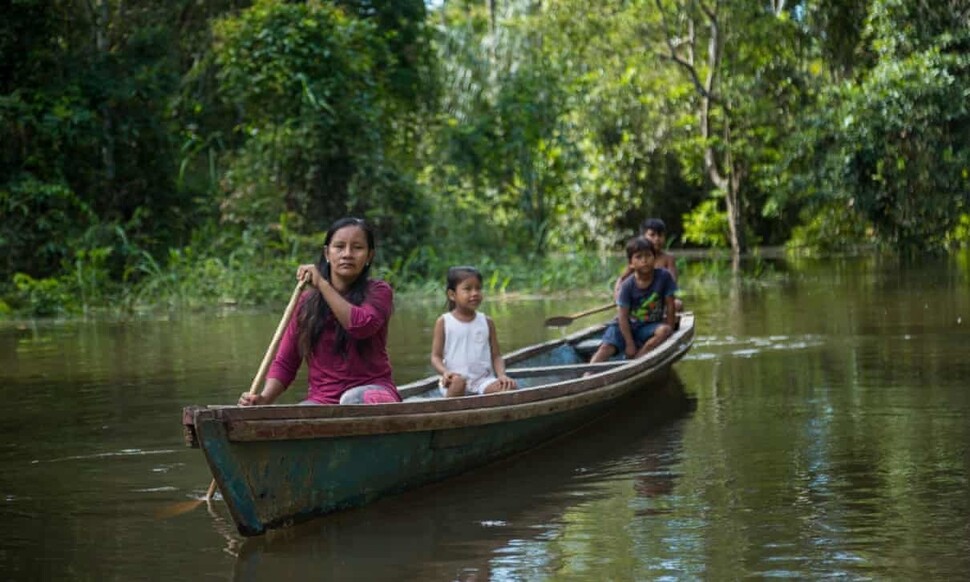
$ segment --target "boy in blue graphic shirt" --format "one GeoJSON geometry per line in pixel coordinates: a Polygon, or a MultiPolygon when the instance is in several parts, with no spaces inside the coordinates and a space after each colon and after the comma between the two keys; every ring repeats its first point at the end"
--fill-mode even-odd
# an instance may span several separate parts
{"type": "MultiPolygon", "coordinates": [[[[665,250],[666,236],[666,225],[660,218],[647,218],[642,223],[640,227],[642,237],[651,241],[655,247],[656,253],[655,267],[667,270],[671,275],[676,284],[678,276],[675,258],[665,250]]],[[[618,296],[620,286],[632,273],[631,267],[627,266],[626,270],[620,275],[614,286],[614,297],[618,296]]],[[[683,301],[675,296],[675,305],[677,313],[683,311],[683,301]]]]}
{"type": "Polygon", "coordinates": [[[677,289],[676,283],[667,270],[656,267],[657,249],[651,241],[637,236],[627,243],[626,252],[632,276],[623,281],[618,290],[616,300],[618,311],[618,319],[608,325],[599,348],[590,362],[605,361],[621,350],[629,358],[641,357],[671,335],[675,325],[674,295],[677,289]]]}

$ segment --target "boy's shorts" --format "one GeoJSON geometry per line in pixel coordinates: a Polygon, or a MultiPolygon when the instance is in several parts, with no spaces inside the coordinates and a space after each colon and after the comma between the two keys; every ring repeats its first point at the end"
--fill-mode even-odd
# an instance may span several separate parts
{"type": "MultiPolygon", "coordinates": [[[[652,337],[659,326],[663,325],[663,322],[654,322],[652,323],[631,323],[631,330],[637,350],[652,337]]],[[[601,343],[613,345],[620,354],[625,353],[625,341],[616,321],[607,325],[601,343]]]]}

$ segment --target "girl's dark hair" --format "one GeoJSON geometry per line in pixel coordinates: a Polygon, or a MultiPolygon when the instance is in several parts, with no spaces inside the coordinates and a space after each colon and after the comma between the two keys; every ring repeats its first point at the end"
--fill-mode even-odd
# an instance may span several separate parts
{"type": "MultiPolygon", "coordinates": [[[[455,291],[458,285],[463,281],[471,277],[476,277],[481,285],[484,282],[481,272],[476,268],[472,266],[456,266],[448,268],[446,290],[455,291]]],[[[448,298],[446,304],[448,312],[453,310],[456,306],[454,301],[448,298]]]]}
{"type": "MultiPolygon", "coordinates": [[[[308,359],[312,353],[324,330],[325,324],[331,314],[331,308],[318,291],[314,290],[302,305],[298,318],[298,341],[301,357],[308,359]]],[[[373,230],[362,218],[345,217],[334,222],[329,228],[324,243],[324,248],[318,260],[317,266],[321,274],[327,281],[331,281],[331,269],[326,257],[326,250],[336,232],[347,227],[356,227],[363,230],[366,236],[368,250],[375,250],[375,238],[373,230]]],[[[344,295],[349,302],[355,305],[361,305],[367,296],[370,266],[369,261],[361,273],[344,295]]],[[[346,354],[348,349],[349,337],[346,331],[341,325],[337,324],[334,352],[346,354]]]]}

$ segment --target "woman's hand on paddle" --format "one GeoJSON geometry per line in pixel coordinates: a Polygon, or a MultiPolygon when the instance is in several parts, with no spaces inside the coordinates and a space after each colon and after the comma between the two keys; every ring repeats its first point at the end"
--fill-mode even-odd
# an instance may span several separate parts
{"type": "Polygon", "coordinates": [[[256,393],[252,388],[250,392],[243,392],[238,401],[238,406],[243,406],[266,405],[273,404],[286,389],[285,385],[277,379],[271,377],[267,379],[262,391],[256,393]]]}
{"type": "Polygon", "coordinates": [[[307,285],[319,291],[330,308],[339,325],[345,329],[349,329],[351,325],[351,312],[355,306],[340,294],[347,288],[340,288],[339,283],[335,285],[334,280],[327,280],[315,264],[303,264],[298,267],[297,276],[298,280],[305,281],[307,285]]]}
{"type": "Polygon", "coordinates": [[[319,289],[319,284],[324,278],[315,264],[303,264],[298,267],[297,274],[297,281],[306,281],[307,284],[319,289]]]}
{"type": "Polygon", "coordinates": [[[260,393],[253,394],[249,392],[243,392],[238,401],[238,406],[252,406],[266,403],[264,397],[260,393]]]}

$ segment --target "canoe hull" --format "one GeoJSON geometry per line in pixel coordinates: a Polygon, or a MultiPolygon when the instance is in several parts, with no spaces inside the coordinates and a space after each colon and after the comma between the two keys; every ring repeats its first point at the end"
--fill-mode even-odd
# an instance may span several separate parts
{"type": "Polygon", "coordinates": [[[595,419],[612,407],[608,400],[596,405],[499,425],[484,425],[465,428],[391,434],[230,444],[224,451],[210,451],[207,456],[214,474],[220,473],[220,489],[230,508],[242,535],[258,535],[265,531],[338,510],[364,505],[381,497],[444,479],[538,445],[554,436],[568,433],[595,419]]]}
{"type": "Polygon", "coordinates": [[[665,380],[672,364],[688,351],[693,335],[693,327],[650,362],[625,364],[601,374],[576,378],[544,387],[497,395],[389,405],[325,407],[189,407],[182,420],[191,429],[193,444],[200,446],[240,533],[248,536],[331,512],[363,505],[379,498],[450,477],[525,450],[575,430],[601,416],[626,397],[665,380]]]}

